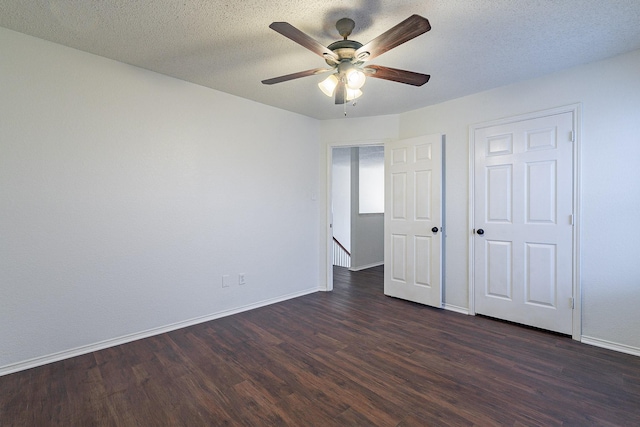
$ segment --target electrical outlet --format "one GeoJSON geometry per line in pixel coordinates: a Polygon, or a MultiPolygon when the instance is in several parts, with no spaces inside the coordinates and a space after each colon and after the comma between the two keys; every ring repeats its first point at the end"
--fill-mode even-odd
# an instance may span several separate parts
{"type": "Polygon", "coordinates": [[[222,286],[223,288],[228,287],[230,287],[231,283],[230,282],[230,276],[228,275],[223,275],[222,278],[222,286]]]}
{"type": "Polygon", "coordinates": [[[246,284],[245,273],[239,273],[238,277],[238,281],[239,285],[244,285],[246,284]]]}

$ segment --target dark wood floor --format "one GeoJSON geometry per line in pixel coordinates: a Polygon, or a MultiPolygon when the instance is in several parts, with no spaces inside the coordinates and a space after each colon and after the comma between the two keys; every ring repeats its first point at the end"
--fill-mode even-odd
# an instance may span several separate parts
{"type": "Polygon", "coordinates": [[[417,426],[474,425],[551,426],[555,425],[640,426],[640,358],[581,344],[565,337],[484,318],[467,316],[386,297],[382,293],[382,267],[355,273],[336,267],[334,292],[311,295],[22,372],[0,377],[0,425],[5,426],[181,425],[312,426],[417,426]]]}

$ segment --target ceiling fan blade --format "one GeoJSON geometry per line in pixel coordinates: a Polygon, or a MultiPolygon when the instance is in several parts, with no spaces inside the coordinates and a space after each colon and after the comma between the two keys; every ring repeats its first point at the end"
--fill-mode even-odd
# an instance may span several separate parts
{"type": "Polygon", "coordinates": [[[431,26],[426,18],[415,14],[395,26],[371,41],[356,50],[355,57],[365,61],[372,59],[430,30],[431,26]]]}
{"type": "Polygon", "coordinates": [[[344,104],[346,100],[345,101],[346,89],[345,84],[343,81],[339,81],[335,89],[335,104],[344,104]]]}
{"type": "Polygon", "coordinates": [[[417,86],[421,86],[428,82],[430,78],[430,75],[382,66],[371,65],[365,67],[363,70],[366,75],[370,77],[383,79],[417,86]]]}
{"type": "Polygon", "coordinates": [[[331,68],[315,68],[317,69],[312,69],[295,73],[290,74],[268,79],[262,81],[263,84],[270,85],[282,82],[304,77],[323,73],[332,70],[331,68]]]}
{"type": "Polygon", "coordinates": [[[286,22],[273,22],[269,27],[279,33],[324,58],[329,57],[333,58],[335,61],[339,61],[338,56],[332,51],[308,35],[286,22]]]}

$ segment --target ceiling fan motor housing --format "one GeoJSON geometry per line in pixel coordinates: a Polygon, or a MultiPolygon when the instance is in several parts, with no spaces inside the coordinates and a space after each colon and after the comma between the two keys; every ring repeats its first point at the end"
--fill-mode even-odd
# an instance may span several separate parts
{"type": "MultiPolygon", "coordinates": [[[[356,50],[363,46],[360,42],[355,41],[351,40],[339,40],[329,45],[328,48],[335,53],[339,57],[339,61],[345,60],[353,60],[355,55],[356,50]]],[[[330,59],[324,58],[328,65],[332,65],[336,64],[330,59]]]]}

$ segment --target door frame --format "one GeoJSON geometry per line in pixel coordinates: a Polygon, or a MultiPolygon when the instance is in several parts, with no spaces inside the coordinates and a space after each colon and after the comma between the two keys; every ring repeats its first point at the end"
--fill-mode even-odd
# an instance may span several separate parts
{"type": "Polygon", "coordinates": [[[326,251],[325,256],[325,264],[326,284],[325,291],[333,291],[333,248],[332,242],[333,236],[332,199],[332,183],[333,179],[332,172],[332,152],[333,148],[376,146],[383,146],[388,142],[392,141],[392,139],[369,139],[371,140],[341,141],[331,142],[327,143],[326,162],[326,174],[327,178],[326,183],[326,220],[325,247],[326,251]]]}
{"type": "Polygon", "coordinates": [[[574,306],[572,320],[572,339],[580,341],[582,330],[581,301],[580,256],[580,230],[581,208],[580,190],[581,114],[581,103],[568,105],[476,124],[469,126],[469,174],[468,219],[469,223],[468,236],[468,252],[469,312],[470,316],[475,314],[474,242],[475,182],[475,131],[487,127],[501,125],[570,112],[573,118],[573,202],[573,257],[572,274],[573,278],[572,291],[574,306]]]}

